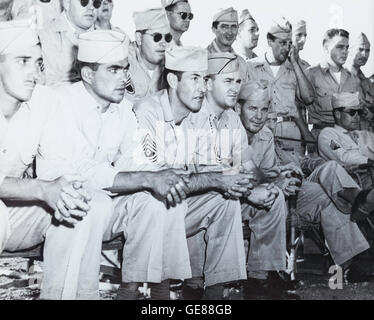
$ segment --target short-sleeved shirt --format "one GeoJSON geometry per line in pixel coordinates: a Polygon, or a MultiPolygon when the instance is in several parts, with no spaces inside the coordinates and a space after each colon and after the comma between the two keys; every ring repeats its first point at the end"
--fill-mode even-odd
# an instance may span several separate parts
{"type": "Polygon", "coordinates": [[[112,187],[119,170],[115,169],[112,164],[120,157],[120,148],[122,143],[129,155],[135,155],[133,148],[139,144],[134,141],[137,128],[137,122],[130,102],[124,100],[119,104],[111,104],[103,114],[101,108],[92,95],[88,93],[82,82],[63,86],[52,89],[54,95],[53,102],[56,110],[49,120],[41,140],[37,160],[37,173],[39,178],[46,180],[53,180],[64,175],[81,175],[96,188],[107,188],[112,187]]]}
{"type": "Polygon", "coordinates": [[[347,167],[364,164],[368,162],[369,157],[362,154],[358,141],[358,136],[356,133],[357,139],[354,138],[355,132],[349,132],[343,128],[339,126],[335,125],[335,128],[326,128],[321,131],[318,142],[319,149],[320,155],[325,161],[334,160],[343,166],[347,167]]]}
{"type": "Polygon", "coordinates": [[[222,171],[227,169],[231,169],[234,164],[234,159],[238,158],[243,162],[242,153],[248,158],[252,152],[243,152],[241,148],[248,148],[248,143],[244,129],[241,125],[239,117],[231,110],[224,113],[219,121],[215,122],[211,114],[206,108],[206,100],[205,105],[199,113],[195,114],[190,113],[179,125],[175,124],[167,90],[163,90],[139,102],[134,106],[134,110],[138,119],[141,128],[148,131],[148,143],[144,143],[144,148],[148,155],[149,162],[161,169],[168,168],[187,169],[194,172],[209,171],[222,171]],[[222,134],[217,134],[220,130],[222,134]]]}
{"type": "Polygon", "coordinates": [[[6,121],[3,117],[0,121],[2,127],[1,131],[0,152],[0,175],[15,178],[22,178],[26,176],[27,172],[30,168],[37,153],[41,138],[43,134],[45,126],[47,125],[50,114],[52,114],[54,109],[53,105],[49,104],[50,98],[46,87],[37,86],[30,101],[26,103],[22,103],[19,109],[10,120],[6,121]],[[42,103],[35,103],[36,100],[42,103]]]}
{"type": "Polygon", "coordinates": [[[296,104],[297,86],[297,81],[294,69],[288,60],[280,66],[279,70],[277,75],[274,75],[268,62],[265,57],[250,60],[247,64],[248,64],[249,79],[252,80],[262,82],[270,87],[272,110],[278,114],[278,116],[292,116],[296,114],[297,110],[296,104]]]}
{"type": "Polygon", "coordinates": [[[309,112],[309,124],[319,124],[334,125],[335,122],[333,114],[332,101],[332,95],[343,92],[352,92],[352,93],[360,91],[358,79],[350,73],[347,69],[343,68],[341,71],[341,76],[340,83],[338,83],[334,75],[331,73],[329,65],[325,63],[309,68],[305,71],[307,77],[315,89],[315,99],[313,104],[307,107],[309,112]]]}
{"type": "Polygon", "coordinates": [[[128,93],[127,98],[130,100],[135,102],[142,98],[166,88],[166,87],[163,81],[163,73],[164,67],[160,65],[156,69],[152,71],[148,70],[141,56],[140,51],[136,43],[134,42],[130,44],[129,51],[129,61],[130,67],[129,69],[134,90],[134,93],[128,93]]]}
{"type": "Polygon", "coordinates": [[[79,72],[76,66],[76,62],[78,50],[78,36],[73,29],[68,20],[65,13],[61,13],[57,19],[51,22],[48,28],[39,31],[42,48],[42,52],[45,68],[46,85],[57,85],[63,83],[73,83],[80,80],[79,72]]]}
{"type": "Polygon", "coordinates": [[[194,159],[195,167],[197,172],[209,172],[216,171],[221,172],[235,169],[239,170],[241,166],[249,169],[253,168],[252,156],[253,154],[252,150],[248,145],[248,140],[246,132],[237,113],[231,109],[225,110],[218,119],[210,107],[207,99],[205,99],[201,109],[197,114],[191,114],[187,120],[192,130],[197,136],[196,150],[194,159]]]}
{"type": "MultiPolygon", "coordinates": [[[[240,69],[243,81],[246,82],[248,79],[248,70],[247,64],[244,58],[240,55],[236,53],[232,47],[231,47],[229,51],[229,53],[231,53],[237,56],[238,56],[239,63],[239,67],[240,69]]],[[[222,53],[216,42],[216,40],[212,40],[214,41],[207,47],[207,49],[210,54],[217,53],[222,53]]]]}

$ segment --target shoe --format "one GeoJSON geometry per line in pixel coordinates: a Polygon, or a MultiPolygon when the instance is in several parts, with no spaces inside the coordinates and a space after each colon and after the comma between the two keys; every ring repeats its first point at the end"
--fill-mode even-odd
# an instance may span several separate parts
{"type": "Polygon", "coordinates": [[[280,291],[294,291],[298,288],[299,284],[297,281],[292,281],[286,273],[274,272],[269,272],[269,281],[271,281],[271,287],[280,291]]]}
{"type": "Polygon", "coordinates": [[[248,280],[244,281],[243,286],[243,295],[245,300],[275,300],[273,293],[270,287],[270,282],[267,280],[248,278],[248,280]]]}
{"type": "Polygon", "coordinates": [[[182,290],[182,294],[183,300],[190,300],[188,301],[197,300],[202,300],[204,291],[202,288],[196,288],[196,289],[186,285],[184,285],[182,290]]]}
{"type": "Polygon", "coordinates": [[[373,188],[366,190],[361,191],[358,195],[352,207],[352,213],[351,218],[352,222],[358,222],[363,221],[370,217],[370,215],[374,215],[374,212],[369,212],[362,208],[368,201],[368,195],[374,190],[374,186],[373,188]]]}
{"type": "Polygon", "coordinates": [[[351,284],[357,283],[372,282],[374,279],[373,275],[366,272],[360,267],[355,264],[356,265],[351,265],[344,273],[344,277],[347,282],[351,284]]]}

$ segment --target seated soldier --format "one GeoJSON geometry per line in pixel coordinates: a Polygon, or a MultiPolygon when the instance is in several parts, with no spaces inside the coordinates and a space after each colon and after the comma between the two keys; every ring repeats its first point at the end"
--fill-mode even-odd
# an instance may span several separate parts
{"type": "Polygon", "coordinates": [[[282,188],[286,198],[298,193],[297,208],[297,213],[306,220],[312,223],[320,223],[335,264],[343,266],[347,273],[347,280],[356,281],[367,279],[357,271],[357,265],[352,265],[352,258],[368,249],[369,245],[355,223],[350,220],[349,209],[354,201],[346,201],[346,195],[351,193],[357,196],[360,191],[359,187],[341,166],[334,162],[314,161],[315,170],[308,178],[304,180],[302,186],[298,187],[299,179],[304,178],[301,169],[291,162],[292,157],[297,164],[298,159],[290,154],[287,162],[279,163],[275,150],[274,137],[272,133],[265,125],[267,118],[270,102],[267,88],[263,88],[260,84],[250,84],[243,87],[239,99],[238,109],[242,121],[247,131],[248,138],[253,151],[255,162],[264,173],[268,172],[272,175],[277,171],[281,174],[272,180],[282,188]],[[292,178],[296,174],[300,178],[292,178]]]}
{"type": "Polygon", "coordinates": [[[134,107],[137,118],[141,127],[149,132],[147,141],[153,148],[145,153],[150,163],[161,169],[166,168],[188,168],[193,172],[189,177],[188,185],[190,192],[187,201],[185,221],[193,279],[186,284],[191,290],[184,290],[184,298],[189,299],[200,299],[204,287],[204,299],[222,300],[225,283],[246,279],[245,262],[240,204],[239,200],[227,200],[223,195],[231,191],[231,187],[238,183],[243,185],[237,194],[240,198],[244,192],[248,192],[251,174],[242,174],[238,172],[223,174],[222,169],[217,171],[199,172],[196,168],[197,164],[195,155],[200,152],[195,146],[195,141],[192,137],[197,134],[191,113],[196,113],[200,111],[206,90],[206,75],[208,67],[208,52],[202,48],[173,46],[166,50],[166,66],[165,75],[169,88],[138,102],[134,107]],[[186,295],[196,289],[197,295],[186,295]]]}
{"type": "Polygon", "coordinates": [[[51,98],[45,88],[36,85],[39,78],[42,59],[39,39],[27,21],[1,22],[0,29],[0,96],[2,102],[0,108],[0,248],[12,252],[30,249],[44,242],[43,280],[41,286],[41,299],[89,299],[98,298],[97,274],[94,280],[97,290],[93,290],[88,280],[91,268],[91,255],[101,250],[101,236],[96,233],[96,226],[103,223],[102,218],[111,213],[112,207],[111,199],[102,192],[92,190],[90,196],[82,184],[84,180],[78,177],[60,175],[49,181],[27,178],[29,169],[32,165],[35,155],[40,152],[39,146],[49,117],[54,111],[51,98]],[[95,237],[98,241],[90,242],[95,237]]]}
{"type": "MultiPolygon", "coordinates": [[[[208,90],[201,111],[191,116],[191,120],[194,129],[205,131],[198,135],[206,144],[200,143],[198,149],[199,171],[230,170],[233,166],[240,167],[249,172],[255,169],[251,157],[255,155],[248,146],[247,135],[236,112],[232,109],[236,105],[242,82],[239,61],[236,55],[228,53],[217,53],[209,55],[208,90]],[[210,159],[209,155],[216,155],[210,159]]],[[[247,260],[248,280],[245,287],[258,287],[260,280],[266,278],[268,271],[286,270],[285,256],[286,246],[285,220],[287,210],[283,195],[280,190],[269,184],[262,184],[260,180],[249,195],[241,198],[242,220],[248,221],[252,231],[251,244],[247,260]]],[[[251,298],[247,291],[246,298],[251,298]]]]}
{"type": "Polygon", "coordinates": [[[344,92],[344,93],[333,95],[332,104],[334,111],[335,126],[332,128],[327,128],[322,131],[318,143],[321,157],[326,160],[334,160],[351,172],[356,172],[357,181],[363,190],[358,198],[353,208],[353,215],[362,215],[367,216],[374,211],[374,191],[372,178],[370,172],[366,170],[362,171],[356,171],[361,166],[373,167],[374,161],[374,154],[370,152],[368,147],[360,144],[360,137],[362,133],[358,131],[360,124],[360,116],[363,111],[360,105],[359,97],[359,93],[350,93],[344,92]]]}
{"type": "MultiPolygon", "coordinates": [[[[129,37],[122,33],[108,30],[86,32],[79,37],[78,54],[79,67],[82,78],[82,82],[51,89],[54,96],[51,100],[55,106],[55,111],[45,130],[45,135],[40,143],[40,150],[37,160],[37,171],[39,176],[51,181],[57,176],[67,173],[80,173],[93,188],[112,191],[114,211],[102,218],[106,221],[96,225],[96,235],[91,241],[111,240],[119,235],[123,234],[126,240],[123,248],[122,283],[117,295],[118,300],[133,300],[137,298],[139,284],[146,282],[152,284],[152,299],[159,300],[170,299],[169,284],[168,279],[185,279],[191,277],[191,271],[184,227],[184,206],[178,206],[188,189],[183,179],[171,170],[159,172],[140,172],[140,168],[143,163],[143,145],[137,139],[137,122],[130,102],[124,99],[129,66],[128,57],[129,37]],[[112,164],[122,155],[115,169],[112,164]],[[166,207],[170,196],[170,207],[166,207]],[[182,196],[173,198],[174,193],[182,196]]],[[[98,285],[100,258],[100,250],[91,253],[90,275],[96,280],[93,284],[98,285]]]]}

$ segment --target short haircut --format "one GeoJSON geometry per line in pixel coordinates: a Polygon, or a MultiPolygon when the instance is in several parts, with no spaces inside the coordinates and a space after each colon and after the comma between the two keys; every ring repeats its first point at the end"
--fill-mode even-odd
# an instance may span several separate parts
{"type": "Polygon", "coordinates": [[[169,82],[168,84],[167,78],[169,74],[173,74],[177,76],[178,81],[181,81],[183,73],[182,71],[178,71],[172,70],[165,68],[164,71],[163,76],[163,80],[165,84],[167,89],[171,88],[170,87],[169,82]]]}
{"type": "Polygon", "coordinates": [[[173,11],[173,10],[177,4],[181,2],[188,3],[189,3],[188,0],[181,0],[183,1],[179,1],[166,7],[165,8],[166,11],[171,11],[169,12],[173,11]]]}
{"type": "Polygon", "coordinates": [[[325,33],[323,41],[323,46],[328,42],[334,38],[334,37],[339,36],[344,37],[348,39],[350,35],[349,32],[343,29],[332,28],[334,29],[330,29],[325,33]]]}
{"type": "Polygon", "coordinates": [[[76,68],[79,72],[81,79],[82,77],[82,73],[81,75],[82,70],[84,67],[88,67],[94,71],[97,71],[100,65],[99,63],[92,63],[84,62],[77,60],[76,60],[75,64],[76,68]]]}

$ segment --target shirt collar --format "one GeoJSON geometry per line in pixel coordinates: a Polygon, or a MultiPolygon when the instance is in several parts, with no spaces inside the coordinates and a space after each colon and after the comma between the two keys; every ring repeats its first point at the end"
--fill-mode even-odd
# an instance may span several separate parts
{"type": "MultiPolygon", "coordinates": [[[[216,39],[214,39],[212,43],[212,46],[215,52],[220,53],[222,52],[218,45],[216,41],[216,39]]],[[[228,52],[231,53],[235,54],[235,53],[232,47],[231,46],[228,52]]]]}
{"type": "MultiPolygon", "coordinates": [[[[91,111],[96,110],[101,110],[101,108],[96,100],[91,95],[87,90],[84,85],[82,81],[72,85],[76,87],[76,90],[77,88],[80,104],[91,111]]],[[[109,107],[105,113],[107,114],[109,113],[113,113],[117,111],[118,111],[118,104],[111,103],[109,107]]]]}
{"type": "Polygon", "coordinates": [[[164,90],[160,91],[160,100],[164,117],[165,122],[174,122],[174,119],[170,104],[169,97],[167,89],[162,89],[164,90]]]}
{"type": "MultiPolygon", "coordinates": [[[[320,66],[323,72],[328,73],[326,72],[330,71],[330,66],[327,61],[323,61],[325,62],[320,63],[320,66]]],[[[343,67],[342,66],[341,72],[343,76],[344,73],[348,73],[348,70],[343,67]]]]}

